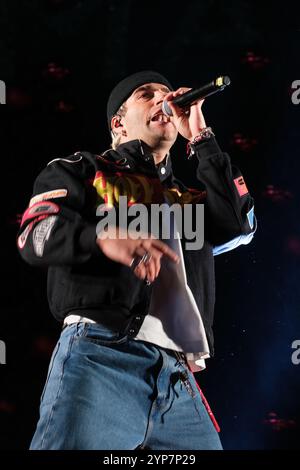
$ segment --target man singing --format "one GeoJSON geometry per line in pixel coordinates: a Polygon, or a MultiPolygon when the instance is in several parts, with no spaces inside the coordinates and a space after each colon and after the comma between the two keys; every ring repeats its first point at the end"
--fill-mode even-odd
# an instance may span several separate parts
{"type": "MultiPolygon", "coordinates": [[[[184,110],[173,103],[175,97],[186,92],[189,88],[180,88],[175,91],[167,79],[158,72],[142,71],[123,79],[111,92],[107,106],[108,125],[112,136],[112,148],[99,155],[83,152],[52,160],[36,179],[32,197],[23,217],[18,239],[18,247],[22,257],[32,265],[48,267],[48,296],[51,313],[64,326],[52,356],[41,400],[40,416],[30,449],[91,449],[216,450],[222,449],[215,420],[192,374],[205,366],[205,360],[213,355],[214,256],[251,241],[256,227],[252,198],[238,169],[232,167],[228,155],[221,151],[211,128],[206,126],[201,100],[184,110]],[[196,160],[198,185],[190,190],[173,175],[170,151],[179,134],[187,141],[188,155],[196,160]],[[157,233],[152,230],[153,209],[162,206],[191,208],[184,220],[184,233],[179,233],[178,219],[166,210],[161,217],[157,233]],[[199,219],[203,236],[202,243],[193,245],[187,237],[189,225],[196,223],[199,229],[199,219]],[[133,216],[135,210],[145,211],[147,224],[140,230],[133,216]],[[169,118],[162,113],[162,103],[165,99],[174,114],[169,118]],[[199,207],[204,207],[204,225],[197,216],[199,207]],[[162,226],[171,229],[169,237],[162,237],[162,226]],[[106,225],[99,218],[100,211],[106,211],[106,225]],[[118,221],[128,215],[127,225],[118,221]],[[121,206],[125,199],[128,214],[121,206]]],[[[187,155],[173,155],[184,160],[187,155]]]]}

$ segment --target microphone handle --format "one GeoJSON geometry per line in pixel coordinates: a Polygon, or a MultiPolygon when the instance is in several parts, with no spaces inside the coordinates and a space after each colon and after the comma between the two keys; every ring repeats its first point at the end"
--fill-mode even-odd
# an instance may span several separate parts
{"type": "Polygon", "coordinates": [[[182,95],[175,98],[174,98],[173,102],[180,107],[184,107],[189,105],[193,103],[194,101],[199,100],[216,92],[220,90],[220,89],[215,87],[215,81],[213,81],[203,86],[199,89],[190,90],[182,95]]]}
{"type": "MultiPolygon", "coordinates": [[[[228,85],[230,84],[230,78],[227,76],[221,76],[207,84],[198,89],[191,90],[178,97],[174,98],[173,103],[183,108],[190,105],[194,102],[204,98],[222,90],[228,85]]],[[[171,108],[168,106],[167,102],[164,101],[162,105],[162,109],[165,115],[171,116],[172,114],[171,108]]]]}

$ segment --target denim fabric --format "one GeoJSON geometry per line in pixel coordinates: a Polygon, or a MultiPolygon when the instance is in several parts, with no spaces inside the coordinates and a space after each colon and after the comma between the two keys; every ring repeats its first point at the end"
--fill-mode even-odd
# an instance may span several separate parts
{"type": "Polygon", "coordinates": [[[192,373],[188,370],[186,364],[170,350],[159,348],[152,344],[123,337],[98,324],[77,323],[66,327],[62,332],[59,340],[53,352],[46,382],[41,398],[40,417],[30,448],[35,449],[125,450],[139,448],[171,450],[222,449],[218,435],[203,404],[192,373]]]}

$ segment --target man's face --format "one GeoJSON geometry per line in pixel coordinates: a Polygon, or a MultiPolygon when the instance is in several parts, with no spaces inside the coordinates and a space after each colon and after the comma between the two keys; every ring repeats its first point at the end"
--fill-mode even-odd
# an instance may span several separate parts
{"type": "Polygon", "coordinates": [[[123,130],[126,130],[126,140],[140,139],[147,143],[150,147],[155,147],[162,144],[171,147],[175,141],[178,133],[172,118],[164,116],[161,107],[165,95],[171,91],[164,85],[156,83],[147,83],[137,88],[126,101],[126,111],[125,115],[122,119],[123,130]]]}

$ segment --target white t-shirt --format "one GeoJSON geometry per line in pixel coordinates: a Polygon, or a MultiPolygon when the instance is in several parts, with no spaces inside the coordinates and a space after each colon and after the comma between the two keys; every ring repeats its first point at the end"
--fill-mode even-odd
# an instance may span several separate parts
{"type": "Polygon", "coordinates": [[[210,357],[210,352],[203,323],[202,318],[193,295],[187,283],[185,267],[182,249],[177,230],[177,237],[170,237],[170,240],[163,240],[180,256],[180,263],[176,264],[166,258],[162,258],[161,269],[158,277],[153,284],[151,301],[149,311],[135,339],[149,342],[168,349],[184,352],[191,368],[195,372],[205,369],[205,359],[210,357]]]}

